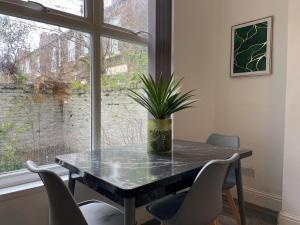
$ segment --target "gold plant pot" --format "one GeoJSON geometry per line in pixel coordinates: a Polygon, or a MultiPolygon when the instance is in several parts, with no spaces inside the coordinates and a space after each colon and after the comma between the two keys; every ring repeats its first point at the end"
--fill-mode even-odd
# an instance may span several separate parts
{"type": "Polygon", "coordinates": [[[148,122],[148,152],[151,153],[157,153],[155,154],[166,153],[171,152],[172,148],[172,119],[161,119],[163,120],[155,119],[149,119],[148,122]]]}

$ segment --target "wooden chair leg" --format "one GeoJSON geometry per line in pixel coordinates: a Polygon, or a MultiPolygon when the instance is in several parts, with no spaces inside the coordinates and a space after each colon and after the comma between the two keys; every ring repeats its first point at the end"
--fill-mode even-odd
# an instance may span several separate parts
{"type": "Polygon", "coordinates": [[[208,225],[220,225],[219,220],[217,219],[215,220],[211,223],[208,225]]]}
{"type": "Polygon", "coordinates": [[[231,208],[233,215],[235,218],[238,225],[241,225],[240,215],[234,200],[232,194],[230,190],[225,190],[224,192],[230,208],[231,208]]]}

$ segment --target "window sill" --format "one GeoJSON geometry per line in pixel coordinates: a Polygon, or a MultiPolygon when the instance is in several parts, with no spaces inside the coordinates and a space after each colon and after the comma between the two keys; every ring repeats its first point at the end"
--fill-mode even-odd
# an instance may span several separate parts
{"type": "MultiPolygon", "coordinates": [[[[4,188],[0,189],[0,202],[5,201],[16,198],[18,198],[43,192],[45,191],[43,183],[39,180],[40,181],[35,181],[22,184],[4,188]]],[[[68,175],[64,175],[60,177],[64,180],[62,181],[67,181],[68,179],[68,175]]]]}
{"type": "MultiPolygon", "coordinates": [[[[37,174],[29,172],[27,169],[22,169],[24,170],[14,171],[10,172],[12,173],[8,173],[0,175],[0,196],[2,192],[2,190],[8,190],[12,188],[25,185],[26,186],[27,184],[34,183],[41,180],[37,174]]],[[[40,167],[41,168],[50,170],[54,172],[60,176],[63,176],[68,174],[68,170],[67,170],[60,166],[56,164],[51,164],[53,165],[49,165],[40,167]]]]}

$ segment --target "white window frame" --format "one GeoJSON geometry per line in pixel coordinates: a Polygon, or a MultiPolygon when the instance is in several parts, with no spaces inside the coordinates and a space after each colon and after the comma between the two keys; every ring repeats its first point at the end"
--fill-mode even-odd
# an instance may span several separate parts
{"type": "MultiPolygon", "coordinates": [[[[101,76],[101,64],[100,60],[101,58],[100,37],[105,37],[119,40],[146,46],[148,45],[148,38],[140,32],[135,32],[131,30],[109,24],[103,22],[104,9],[103,5],[105,0],[85,0],[85,16],[83,17],[64,12],[28,2],[26,2],[19,0],[0,0],[0,14],[3,14],[16,17],[54,25],[89,33],[91,37],[91,49],[90,53],[91,59],[91,102],[92,106],[91,115],[92,126],[91,137],[91,151],[100,148],[101,124],[101,76]]],[[[4,175],[0,175],[0,188],[7,186],[13,186],[23,184],[34,180],[31,173],[30,173],[25,170],[13,172],[4,175]],[[6,182],[8,178],[10,182],[6,182]]],[[[53,165],[48,165],[49,168],[53,168],[53,165]]]]}

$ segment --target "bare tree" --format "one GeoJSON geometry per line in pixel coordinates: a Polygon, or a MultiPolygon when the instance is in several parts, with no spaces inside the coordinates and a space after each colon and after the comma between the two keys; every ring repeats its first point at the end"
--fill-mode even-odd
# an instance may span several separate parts
{"type": "Polygon", "coordinates": [[[24,52],[29,50],[28,34],[29,34],[32,28],[21,20],[17,19],[13,19],[7,16],[0,16],[0,50],[3,54],[0,54],[0,72],[9,75],[14,76],[18,72],[17,63],[18,58],[18,54],[23,51],[24,52]]]}

